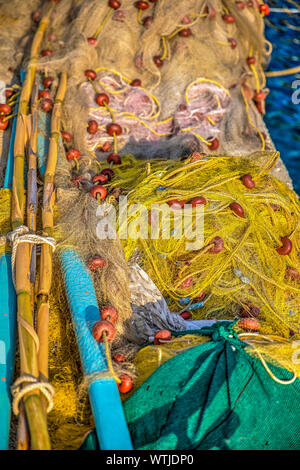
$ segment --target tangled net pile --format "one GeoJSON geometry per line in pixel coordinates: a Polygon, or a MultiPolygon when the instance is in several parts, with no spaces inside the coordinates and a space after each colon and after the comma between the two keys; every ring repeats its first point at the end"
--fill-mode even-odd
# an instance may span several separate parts
{"type": "MultiPolygon", "coordinates": [[[[269,174],[278,157],[277,152],[254,153],[247,158],[223,156],[216,157],[195,153],[183,161],[154,160],[139,161],[130,156],[125,156],[121,165],[114,167],[114,176],[105,186],[108,194],[101,211],[105,228],[111,206],[106,210],[106,202],[113,203],[118,211],[120,197],[127,197],[128,211],[128,228],[121,224],[119,232],[127,262],[134,257],[168,300],[170,310],[179,313],[186,310],[193,310],[193,319],[233,319],[241,317],[259,317],[262,333],[277,335],[287,339],[299,332],[299,307],[298,303],[299,287],[299,206],[297,196],[283,184],[269,174]],[[184,232],[176,231],[176,217],[182,218],[181,207],[194,201],[204,207],[203,229],[204,237],[203,247],[195,249],[186,248],[189,241],[184,232]],[[168,219],[160,219],[155,215],[154,204],[157,208],[166,203],[174,207],[168,219]],[[249,188],[242,181],[244,176],[252,181],[253,186],[249,188]],[[262,167],[257,166],[259,161],[264,161],[262,167]],[[151,235],[154,226],[157,236],[151,235]],[[172,233],[168,239],[167,232],[172,233]]],[[[84,256],[87,262],[92,253],[96,252],[110,261],[110,251],[118,241],[113,239],[97,240],[96,227],[100,220],[96,201],[90,202],[91,211],[87,212],[90,197],[89,193],[82,194],[86,187],[70,189],[70,204],[63,197],[60,203],[64,208],[62,223],[70,242],[70,233],[74,244],[84,256]],[[91,231],[88,238],[83,226],[87,222],[91,231]],[[95,235],[94,246],[85,242],[91,239],[91,233],[95,235]]],[[[100,305],[103,302],[103,292],[110,292],[103,286],[114,284],[105,271],[101,275],[93,274],[100,305]]],[[[130,308],[123,314],[119,339],[124,344],[129,326],[127,320],[130,316],[130,308]]],[[[130,303],[128,283],[119,285],[124,291],[124,298],[130,303]]],[[[95,173],[90,170],[85,173],[87,188],[95,173]]],[[[111,302],[118,303],[114,292],[109,298],[111,302]]],[[[192,234],[197,220],[193,219],[192,234]]],[[[107,165],[102,165],[101,170],[105,172],[107,165]]]]}
{"type": "MultiPolygon", "coordinates": [[[[184,303],[190,304],[201,298],[205,305],[194,314],[196,319],[234,317],[242,310],[248,309],[251,304],[256,306],[264,322],[269,325],[270,331],[288,337],[291,329],[299,332],[299,307],[297,299],[299,292],[298,280],[299,274],[299,205],[296,195],[277,180],[268,174],[279,155],[268,153],[251,155],[248,159],[224,156],[211,157],[195,154],[183,162],[149,161],[141,164],[126,159],[117,170],[111,187],[122,187],[122,194],[128,194],[128,205],[141,204],[150,211],[154,204],[170,203],[173,210],[170,219],[174,219],[184,203],[198,202],[195,198],[202,198],[197,204],[204,204],[204,243],[202,249],[186,249],[188,239],[184,234],[173,232],[170,239],[163,239],[168,225],[149,216],[149,233],[147,229],[147,218],[142,219],[143,232],[148,237],[144,239],[140,229],[141,236],[122,240],[127,260],[138,249],[143,267],[161,291],[170,301],[169,307],[173,311],[185,309],[184,303]],[[250,175],[255,186],[250,189],[246,187],[242,180],[245,175],[250,175]],[[289,252],[280,248],[287,237],[294,247],[289,252]],[[159,235],[156,239],[151,238],[150,229],[156,222],[159,235]],[[256,162],[259,157],[265,161],[264,168],[259,169],[256,162]]],[[[129,221],[129,226],[139,213],[138,206],[129,221]]]]}

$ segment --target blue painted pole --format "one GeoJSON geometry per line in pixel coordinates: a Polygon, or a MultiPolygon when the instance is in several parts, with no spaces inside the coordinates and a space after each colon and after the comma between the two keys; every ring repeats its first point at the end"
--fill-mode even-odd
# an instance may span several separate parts
{"type": "Polygon", "coordinates": [[[12,282],[11,263],[11,254],[4,254],[0,259],[0,287],[1,291],[0,298],[0,450],[7,450],[9,440],[10,418],[11,413],[10,398],[10,389],[13,379],[15,348],[16,314],[16,296],[14,287],[12,282]]]}
{"type": "Polygon", "coordinates": [[[89,394],[99,443],[102,450],[133,450],[129,432],[127,426],[117,386],[115,380],[109,377],[101,378],[101,373],[108,373],[108,370],[104,346],[93,339],[92,332],[93,325],[100,319],[97,301],[92,280],[85,265],[77,252],[72,249],[62,249],[60,253],[61,262],[65,285],[82,364],[84,375],[91,378],[91,383],[89,387],[89,394]],[[96,376],[93,381],[92,375],[96,376]]]}

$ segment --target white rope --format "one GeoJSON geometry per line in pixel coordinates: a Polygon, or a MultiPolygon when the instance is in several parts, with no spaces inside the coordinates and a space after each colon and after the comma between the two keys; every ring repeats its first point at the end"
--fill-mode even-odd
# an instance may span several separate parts
{"type": "Polygon", "coordinates": [[[53,252],[56,247],[56,242],[53,237],[43,236],[33,233],[29,233],[28,227],[21,225],[11,232],[7,234],[6,239],[9,240],[12,246],[12,257],[11,261],[12,267],[12,274],[14,286],[16,287],[15,280],[15,264],[17,249],[18,245],[22,243],[29,243],[35,245],[43,244],[47,244],[52,247],[53,252]]]}
{"type": "Polygon", "coordinates": [[[12,405],[13,411],[16,416],[19,414],[19,404],[22,399],[26,394],[35,390],[39,390],[44,396],[47,400],[48,404],[47,409],[47,414],[51,411],[53,407],[53,401],[54,389],[50,383],[46,382],[39,382],[37,378],[30,376],[20,376],[15,382],[11,388],[11,392],[13,397],[13,401],[12,405]]]}

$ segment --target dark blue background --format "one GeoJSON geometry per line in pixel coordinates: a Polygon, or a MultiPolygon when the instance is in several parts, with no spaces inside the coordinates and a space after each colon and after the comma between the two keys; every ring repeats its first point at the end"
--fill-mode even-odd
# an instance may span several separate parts
{"type": "MultiPolygon", "coordinates": [[[[276,148],[280,151],[281,157],[287,167],[293,182],[295,190],[300,194],[300,104],[293,104],[292,99],[292,94],[296,91],[292,87],[292,83],[296,80],[300,80],[300,73],[281,77],[268,78],[267,86],[270,90],[266,103],[266,114],[264,118],[276,148]]],[[[300,65],[300,13],[296,14],[278,13],[271,13],[266,19],[266,38],[273,43],[273,50],[270,64],[267,70],[280,70],[288,68],[295,67],[300,65]],[[288,26],[287,22],[297,29],[295,30],[288,26]]],[[[294,5],[282,0],[270,2],[270,7],[295,9],[294,5]]],[[[297,97],[300,98],[300,92],[297,97]]]]}

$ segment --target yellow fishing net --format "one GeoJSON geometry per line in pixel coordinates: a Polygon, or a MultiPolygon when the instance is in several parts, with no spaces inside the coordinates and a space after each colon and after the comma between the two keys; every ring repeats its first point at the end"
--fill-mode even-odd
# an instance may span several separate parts
{"type": "MultiPolygon", "coordinates": [[[[148,227],[149,237],[128,237],[122,241],[127,260],[138,250],[143,263],[143,268],[170,302],[169,306],[172,311],[184,310],[184,306],[180,302],[182,298],[195,299],[205,295],[205,301],[203,307],[193,312],[193,318],[235,318],[243,308],[253,304],[260,309],[261,330],[288,337],[291,329],[299,333],[299,282],[293,274],[300,271],[299,258],[299,206],[296,194],[267,173],[276,162],[277,154],[257,153],[247,159],[225,156],[214,157],[195,154],[185,161],[167,161],[135,162],[132,157],[125,158],[123,165],[117,168],[112,188],[120,187],[127,196],[128,207],[138,203],[146,207],[149,213],[153,204],[163,204],[173,200],[190,202],[194,197],[204,197],[206,201],[204,208],[204,246],[197,250],[186,250],[187,237],[175,234],[169,239],[151,239],[151,220],[148,227]],[[277,251],[287,237],[293,246],[289,254],[283,255],[277,251]],[[220,237],[225,245],[219,253],[211,253],[215,237],[220,237]],[[255,184],[255,188],[247,189],[241,179],[245,174],[250,174],[255,184]],[[229,207],[233,203],[238,203],[244,211],[244,216],[240,217],[229,207]],[[265,163],[261,168],[257,164],[263,156],[265,163]]],[[[129,230],[132,222],[139,217],[139,211],[128,217],[129,230]]],[[[160,233],[163,237],[164,228],[160,226],[160,233]]]]}

